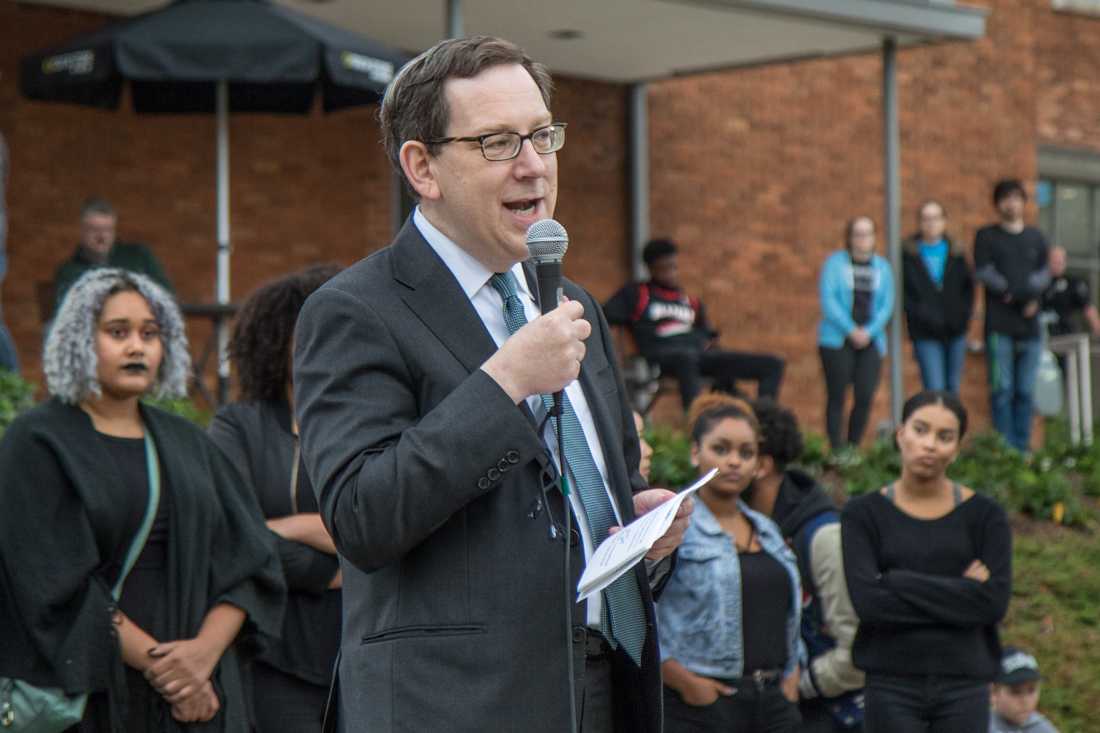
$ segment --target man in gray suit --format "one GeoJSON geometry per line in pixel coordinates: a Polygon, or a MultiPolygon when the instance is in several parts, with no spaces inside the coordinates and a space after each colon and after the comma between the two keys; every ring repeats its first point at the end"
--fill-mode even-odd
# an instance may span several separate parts
{"type": "Polygon", "coordinates": [[[626,523],[671,497],[671,492],[648,489],[638,473],[638,442],[602,312],[589,293],[566,281],[567,303],[540,317],[536,287],[527,268],[526,228],[554,213],[557,190],[557,151],[564,145],[564,128],[549,113],[550,79],[544,68],[507,41],[481,37],[444,41],[406,65],[388,90],[380,114],[386,151],[420,204],[391,245],[342,272],[308,299],[297,326],[294,382],[303,456],[319,494],[322,516],[342,557],[344,616],[336,709],[341,731],[568,731],[569,727],[567,660],[572,657],[579,724],[584,733],[661,731],[661,698],[652,588],[666,574],[691,512],[690,501],[645,560],[592,601],[577,604],[574,589],[585,560],[613,525],[626,523]],[[563,431],[571,490],[567,499],[556,488],[557,450],[553,424],[544,422],[544,396],[565,388],[563,431]],[[572,511],[576,529],[570,538],[561,533],[565,511],[572,511]],[[570,546],[572,578],[563,577],[565,544],[570,546]]]}

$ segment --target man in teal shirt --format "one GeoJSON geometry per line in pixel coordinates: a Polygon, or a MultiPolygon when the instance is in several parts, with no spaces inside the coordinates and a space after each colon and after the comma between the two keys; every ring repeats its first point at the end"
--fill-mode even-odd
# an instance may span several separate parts
{"type": "Polygon", "coordinates": [[[69,289],[86,271],[100,267],[115,267],[147,275],[170,292],[174,292],[162,266],[148,247],[143,244],[116,242],[117,213],[108,201],[98,198],[91,198],[85,202],[81,210],[81,239],[74,254],[59,266],[54,275],[55,295],[55,312],[69,289]]]}

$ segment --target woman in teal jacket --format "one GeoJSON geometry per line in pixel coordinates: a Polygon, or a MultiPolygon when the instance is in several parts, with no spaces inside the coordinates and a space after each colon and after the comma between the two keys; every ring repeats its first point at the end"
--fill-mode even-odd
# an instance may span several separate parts
{"type": "Polygon", "coordinates": [[[822,317],[818,330],[818,344],[825,377],[827,398],[826,413],[827,431],[833,450],[859,443],[865,430],[879,377],[882,358],[886,351],[885,330],[892,316],[895,296],[893,275],[887,261],[875,253],[875,223],[870,217],[860,216],[850,220],[845,227],[846,248],[830,255],[823,266],[819,283],[822,317]],[[854,401],[846,436],[842,430],[845,397],[849,386],[853,387],[854,401]]]}

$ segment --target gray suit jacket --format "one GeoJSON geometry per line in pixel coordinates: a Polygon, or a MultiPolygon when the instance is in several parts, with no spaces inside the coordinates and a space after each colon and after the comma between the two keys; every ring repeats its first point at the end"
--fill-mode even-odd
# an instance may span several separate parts
{"type": "MultiPolygon", "coordinates": [[[[308,299],[296,330],[295,390],[305,463],[319,495],[322,515],[342,557],[344,613],[337,700],[340,729],[348,731],[568,731],[566,611],[561,541],[550,541],[546,507],[538,502],[555,470],[526,405],[517,406],[479,367],[497,348],[457,281],[409,220],[392,245],[345,270],[308,299]]],[[[593,327],[580,377],[606,455],[610,484],[626,522],[633,518],[632,493],[646,486],[638,473],[637,438],[601,309],[589,294],[567,281],[565,294],[582,303],[593,327]]],[[[620,653],[614,654],[618,729],[641,733],[660,731],[661,692],[652,599],[642,564],[637,569],[650,627],[641,670],[620,653]]],[[[584,558],[574,536],[570,588],[574,588],[584,558]]],[[[565,504],[556,492],[549,492],[549,509],[560,521],[565,504]]],[[[584,644],[571,645],[578,675],[584,673],[584,644]]],[[[571,602],[574,626],[583,624],[583,607],[571,602]]]]}

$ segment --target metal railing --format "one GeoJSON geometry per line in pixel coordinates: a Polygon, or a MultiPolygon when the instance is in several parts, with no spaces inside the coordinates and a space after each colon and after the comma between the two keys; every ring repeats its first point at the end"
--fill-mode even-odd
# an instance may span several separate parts
{"type": "Polygon", "coordinates": [[[1083,443],[1091,446],[1093,438],[1092,384],[1091,367],[1091,354],[1095,347],[1096,353],[1100,353],[1100,345],[1091,348],[1089,335],[1084,333],[1053,336],[1049,338],[1048,345],[1051,351],[1064,358],[1066,401],[1071,441],[1075,444],[1083,443]]]}

